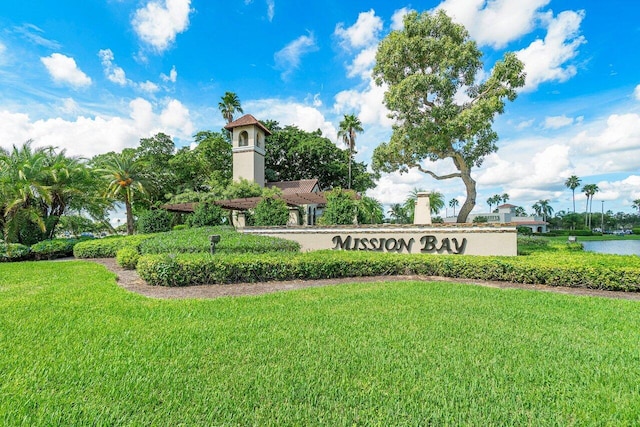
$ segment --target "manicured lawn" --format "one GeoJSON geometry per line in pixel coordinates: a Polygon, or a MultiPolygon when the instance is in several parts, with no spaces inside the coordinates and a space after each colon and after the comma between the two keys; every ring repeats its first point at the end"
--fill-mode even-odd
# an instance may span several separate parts
{"type": "Polygon", "coordinates": [[[529,425],[640,425],[640,306],[637,302],[441,283],[406,282],[344,285],[249,297],[208,300],[153,300],[119,289],[112,274],[94,263],[78,261],[0,264],[0,425],[529,425]]]}

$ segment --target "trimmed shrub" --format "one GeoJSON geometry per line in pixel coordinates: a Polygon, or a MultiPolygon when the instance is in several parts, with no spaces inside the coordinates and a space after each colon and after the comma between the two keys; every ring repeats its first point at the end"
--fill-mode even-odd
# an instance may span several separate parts
{"type": "Polygon", "coordinates": [[[118,265],[125,269],[130,270],[135,270],[139,259],[140,255],[138,251],[135,247],[131,246],[127,246],[120,249],[116,252],[116,261],[118,265]]]}
{"type": "Polygon", "coordinates": [[[157,234],[142,243],[139,248],[141,254],[182,253],[208,253],[210,249],[209,236],[216,234],[221,236],[221,241],[216,246],[216,253],[254,253],[279,252],[299,252],[301,246],[296,242],[277,238],[239,233],[229,226],[220,226],[218,227],[202,227],[157,234]]]}
{"type": "Polygon", "coordinates": [[[152,235],[133,235],[129,236],[116,236],[82,242],[77,243],[74,247],[73,252],[74,256],[78,258],[115,258],[118,250],[127,246],[131,246],[137,249],[142,242],[154,236],[152,235]]]}
{"type": "Polygon", "coordinates": [[[0,243],[0,262],[9,262],[22,261],[27,260],[31,258],[30,248],[28,246],[16,243],[0,243]]]}
{"type": "Polygon", "coordinates": [[[73,255],[73,248],[78,243],[78,239],[66,239],[60,238],[58,239],[54,239],[42,241],[31,246],[31,252],[35,260],[43,260],[54,259],[73,255]]]}
{"type": "Polygon", "coordinates": [[[326,194],[327,204],[321,217],[319,218],[318,223],[322,225],[353,225],[356,220],[358,210],[357,207],[356,193],[351,190],[344,190],[340,188],[336,188],[326,194]]]}
{"type": "Polygon", "coordinates": [[[497,280],[521,283],[631,291],[640,291],[640,262],[630,257],[563,256],[556,253],[542,256],[511,257],[439,256],[423,254],[412,255],[368,252],[319,251],[283,256],[275,254],[265,254],[259,257],[246,254],[238,255],[185,254],[173,255],[143,255],[138,262],[138,274],[151,285],[177,286],[282,280],[311,279],[409,274],[485,280],[497,280]]]}
{"type": "Polygon", "coordinates": [[[640,234],[640,228],[638,228],[634,227],[633,229],[632,227],[632,233],[636,235],[640,234]]]}
{"type": "Polygon", "coordinates": [[[286,225],[289,219],[289,209],[285,201],[281,199],[273,197],[264,197],[257,205],[255,208],[253,217],[255,226],[281,226],[286,225]]]}
{"type": "Polygon", "coordinates": [[[529,236],[533,234],[533,232],[530,227],[522,226],[518,226],[517,229],[517,233],[520,235],[529,236]]]}
{"type": "Polygon", "coordinates": [[[143,211],[138,217],[136,224],[136,229],[138,233],[147,234],[159,232],[163,232],[171,230],[172,220],[172,215],[164,209],[158,209],[154,210],[143,211]]]}
{"type": "Polygon", "coordinates": [[[210,202],[206,201],[198,203],[193,214],[188,216],[186,222],[187,226],[192,227],[217,226],[222,224],[225,217],[225,213],[221,207],[210,202]]]}

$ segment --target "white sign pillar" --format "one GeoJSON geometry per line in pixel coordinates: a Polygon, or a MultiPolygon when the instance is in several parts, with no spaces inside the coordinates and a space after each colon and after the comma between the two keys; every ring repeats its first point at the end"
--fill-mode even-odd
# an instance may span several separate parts
{"type": "Polygon", "coordinates": [[[418,192],[416,200],[414,214],[414,224],[423,225],[432,225],[431,214],[430,201],[429,197],[430,193],[428,192],[418,192]]]}

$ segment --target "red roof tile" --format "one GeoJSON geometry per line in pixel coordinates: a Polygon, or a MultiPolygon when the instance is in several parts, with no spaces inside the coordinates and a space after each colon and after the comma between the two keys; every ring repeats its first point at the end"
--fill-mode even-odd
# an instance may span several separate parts
{"type": "Polygon", "coordinates": [[[227,124],[224,128],[228,130],[232,130],[234,128],[242,126],[254,125],[259,127],[264,131],[267,136],[273,134],[261,123],[253,116],[250,114],[246,114],[238,119],[227,124]]]}
{"type": "Polygon", "coordinates": [[[317,187],[318,181],[317,179],[308,179],[304,180],[289,181],[273,182],[269,182],[265,185],[267,188],[276,187],[282,191],[283,195],[301,193],[314,193],[319,191],[319,188],[317,187]]]}

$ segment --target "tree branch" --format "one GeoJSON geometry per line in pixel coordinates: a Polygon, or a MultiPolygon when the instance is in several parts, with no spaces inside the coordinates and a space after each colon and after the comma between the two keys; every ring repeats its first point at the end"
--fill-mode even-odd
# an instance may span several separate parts
{"type": "Polygon", "coordinates": [[[462,177],[461,173],[453,173],[446,175],[444,175],[440,176],[429,170],[425,169],[420,165],[419,164],[415,164],[410,166],[415,167],[420,171],[424,173],[429,175],[435,179],[439,180],[443,180],[453,178],[457,178],[462,177]]]}

